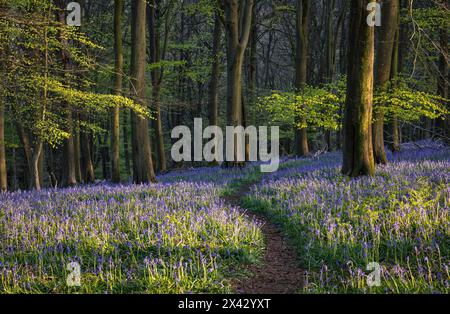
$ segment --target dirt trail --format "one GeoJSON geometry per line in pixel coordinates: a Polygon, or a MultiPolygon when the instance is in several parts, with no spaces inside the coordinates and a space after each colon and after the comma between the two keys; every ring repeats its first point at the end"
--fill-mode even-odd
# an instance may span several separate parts
{"type": "MultiPolygon", "coordinates": [[[[266,218],[262,215],[246,210],[244,214],[263,223],[262,230],[265,237],[266,245],[262,264],[257,266],[249,266],[247,269],[253,274],[250,278],[239,279],[234,282],[235,292],[243,294],[290,294],[299,293],[303,283],[303,276],[304,272],[299,266],[294,249],[289,245],[278,228],[266,218]]],[[[225,201],[235,206],[240,206],[240,200],[250,189],[250,184],[244,184],[235,194],[224,197],[225,201]]]]}

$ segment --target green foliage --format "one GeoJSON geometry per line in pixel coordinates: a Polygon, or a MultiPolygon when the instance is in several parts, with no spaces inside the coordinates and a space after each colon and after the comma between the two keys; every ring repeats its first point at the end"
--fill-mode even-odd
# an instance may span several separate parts
{"type": "Polygon", "coordinates": [[[157,69],[166,68],[170,67],[173,68],[187,65],[185,60],[177,60],[173,61],[169,60],[160,60],[159,62],[153,63],[148,64],[147,69],[150,71],[157,69]]]}
{"type": "Polygon", "coordinates": [[[59,9],[50,1],[15,1],[1,6],[5,8],[0,15],[0,25],[2,32],[0,39],[0,60],[5,67],[1,68],[5,83],[1,96],[6,98],[7,109],[11,110],[10,121],[20,123],[27,133],[34,135],[35,139],[39,138],[53,146],[58,146],[75,131],[67,127],[67,114],[69,110],[80,116],[88,117],[88,121],[79,124],[81,128],[91,131],[102,130],[101,123],[113,107],[118,106],[129,109],[142,116],[150,117],[148,108],[126,97],[94,92],[95,85],[84,77],[80,73],[97,72],[99,66],[96,59],[91,56],[105,49],[92,41],[76,27],[69,27],[54,20],[55,14],[59,9]],[[70,58],[70,67],[68,70],[60,60],[63,50],[70,58]]]}
{"type": "Polygon", "coordinates": [[[401,121],[418,121],[422,117],[426,117],[430,119],[436,119],[444,116],[449,113],[445,106],[448,100],[439,96],[410,88],[405,80],[397,82],[390,82],[388,89],[377,91],[374,95],[374,110],[384,112],[386,118],[398,117],[401,121]]]}
{"type": "MultiPolygon", "coordinates": [[[[47,80],[48,90],[52,92],[70,105],[71,109],[83,110],[89,112],[97,112],[101,111],[105,112],[117,106],[130,109],[144,117],[150,117],[149,111],[146,107],[139,104],[128,98],[118,95],[100,94],[82,91],[65,86],[61,82],[54,80],[47,80]]],[[[45,83],[41,78],[37,78],[36,84],[44,85],[45,83]]]]}
{"type": "Polygon", "coordinates": [[[62,129],[58,123],[51,119],[47,119],[45,120],[39,120],[35,126],[35,134],[43,140],[53,147],[60,145],[62,141],[70,137],[70,133],[62,129]]]}
{"type": "MultiPolygon", "coordinates": [[[[344,77],[337,81],[319,88],[307,86],[301,93],[287,92],[274,92],[269,96],[261,98],[257,104],[257,110],[260,116],[264,117],[269,125],[277,125],[285,129],[299,129],[309,127],[323,128],[329,130],[337,130],[340,125],[342,111],[346,98],[346,79],[344,77]],[[306,124],[301,124],[302,118],[306,118],[306,124]]],[[[434,119],[442,118],[449,113],[445,106],[449,100],[433,94],[418,90],[414,81],[401,78],[390,83],[382,89],[375,91],[373,102],[375,111],[382,111],[387,121],[396,116],[399,120],[411,122],[419,120],[423,117],[434,119]]],[[[292,131],[285,136],[292,136],[292,131]]]]}
{"type": "Polygon", "coordinates": [[[216,5],[214,1],[206,0],[199,0],[192,3],[189,3],[185,4],[184,11],[189,15],[191,15],[200,14],[209,18],[211,18],[214,14],[215,8],[216,10],[216,5]]]}
{"type": "Polygon", "coordinates": [[[338,93],[328,88],[319,88],[307,86],[301,93],[287,92],[275,92],[271,95],[260,99],[257,105],[260,111],[269,116],[270,124],[286,125],[299,129],[309,127],[307,126],[319,127],[331,130],[336,130],[339,126],[339,110],[342,104],[342,99],[338,93]],[[301,118],[306,118],[307,125],[300,123],[301,118]]]}
{"type": "Polygon", "coordinates": [[[422,89],[428,91],[435,88],[436,84],[436,79],[441,75],[445,76],[445,73],[436,73],[437,63],[443,54],[448,58],[448,54],[443,37],[447,32],[450,27],[450,10],[444,7],[443,1],[424,1],[424,3],[411,1],[401,13],[402,33],[401,46],[405,50],[409,45],[411,53],[403,53],[403,64],[411,66],[412,72],[411,77],[420,78],[420,85],[422,89]]]}
{"type": "Polygon", "coordinates": [[[446,29],[450,28],[450,10],[445,10],[440,7],[430,7],[428,8],[415,8],[411,11],[406,9],[402,12],[402,23],[409,23],[413,22],[420,28],[425,30],[436,31],[440,29],[446,29]]]}

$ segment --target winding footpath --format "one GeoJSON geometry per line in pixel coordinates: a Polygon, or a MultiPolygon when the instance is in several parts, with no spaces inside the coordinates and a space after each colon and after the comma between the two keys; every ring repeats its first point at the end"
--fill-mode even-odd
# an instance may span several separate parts
{"type": "Polygon", "coordinates": [[[301,292],[304,276],[304,272],[299,266],[295,251],[288,243],[278,228],[263,215],[253,212],[249,209],[242,208],[241,199],[249,192],[251,184],[243,184],[237,192],[232,195],[224,197],[225,201],[234,206],[241,208],[245,215],[262,223],[261,228],[265,238],[265,250],[263,260],[261,265],[254,265],[246,267],[252,276],[247,278],[235,280],[234,285],[236,292],[242,294],[293,294],[301,292]]]}

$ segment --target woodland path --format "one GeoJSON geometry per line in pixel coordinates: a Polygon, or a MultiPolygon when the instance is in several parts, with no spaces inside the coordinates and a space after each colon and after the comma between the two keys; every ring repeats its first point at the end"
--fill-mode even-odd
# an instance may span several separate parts
{"type": "Polygon", "coordinates": [[[292,294],[299,293],[303,284],[304,272],[300,267],[294,248],[288,244],[280,230],[262,214],[254,213],[250,209],[242,208],[241,199],[249,192],[251,184],[245,184],[241,185],[238,191],[231,195],[224,197],[226,202],[241,209],[248,217],[253,218],[262,223],[262,230],[265,240],[265,249],[262,264],[258,265],[248,266],[247,269],[252,275],[246,278],[234,280],[233,284],[236,292],[242,294],[292,294]]]}

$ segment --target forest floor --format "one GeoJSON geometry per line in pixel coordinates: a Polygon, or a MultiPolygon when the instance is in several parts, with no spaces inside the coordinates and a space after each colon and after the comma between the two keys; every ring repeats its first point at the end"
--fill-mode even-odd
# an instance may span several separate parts
{"type": "Polygon", "coordinates": [[[218,166],[175,171],[158,177],[159,184],[143,185],[113,185],[106,183],[96,185],[28,192],[0,193],[0,293],[178,293],[241,293],[250,294],[325,293],[450,293],[448,282],[450,254],[448,235],[450,188],[450,148],[430,141],[402,144],[402,152],[394,154],[388,152],[389,165],[377,167],[376,176],[349,179],[340,174],[341,152],[328,153],[316,157],[284,160],[276,173],[263,174],[253,165],[244,168],[228,169],[218,166]],[[67,285],[67,265],[77,264],[81,271],[81,286],[67,285]],[[371,265],[379,265],[380,284],[373,285],[367,281],[371,265]]]}
{"type": "Polygon", "coordinates": [[[248,277],[235,279],[233,283],[234,288],[237,293],[246,294],[290,294],[299,293],[303,284],[303,277],[304,271],[300,268],[298,259],[294,249],[289,243],[278,227],[261,214],[252,212],[250,208],[242,208],[242,200],[250,190],[251,183],[246,182],[240,185],[238,189],[231,194],[224,197],[224,200],[231,205],[241,208],[244,214],[252,220],[256,220],[262,224],[261,229],[264,235],[265,241],[265,248],[262,263],[249,265],[246,270],[251,274],[248,277]]]}

